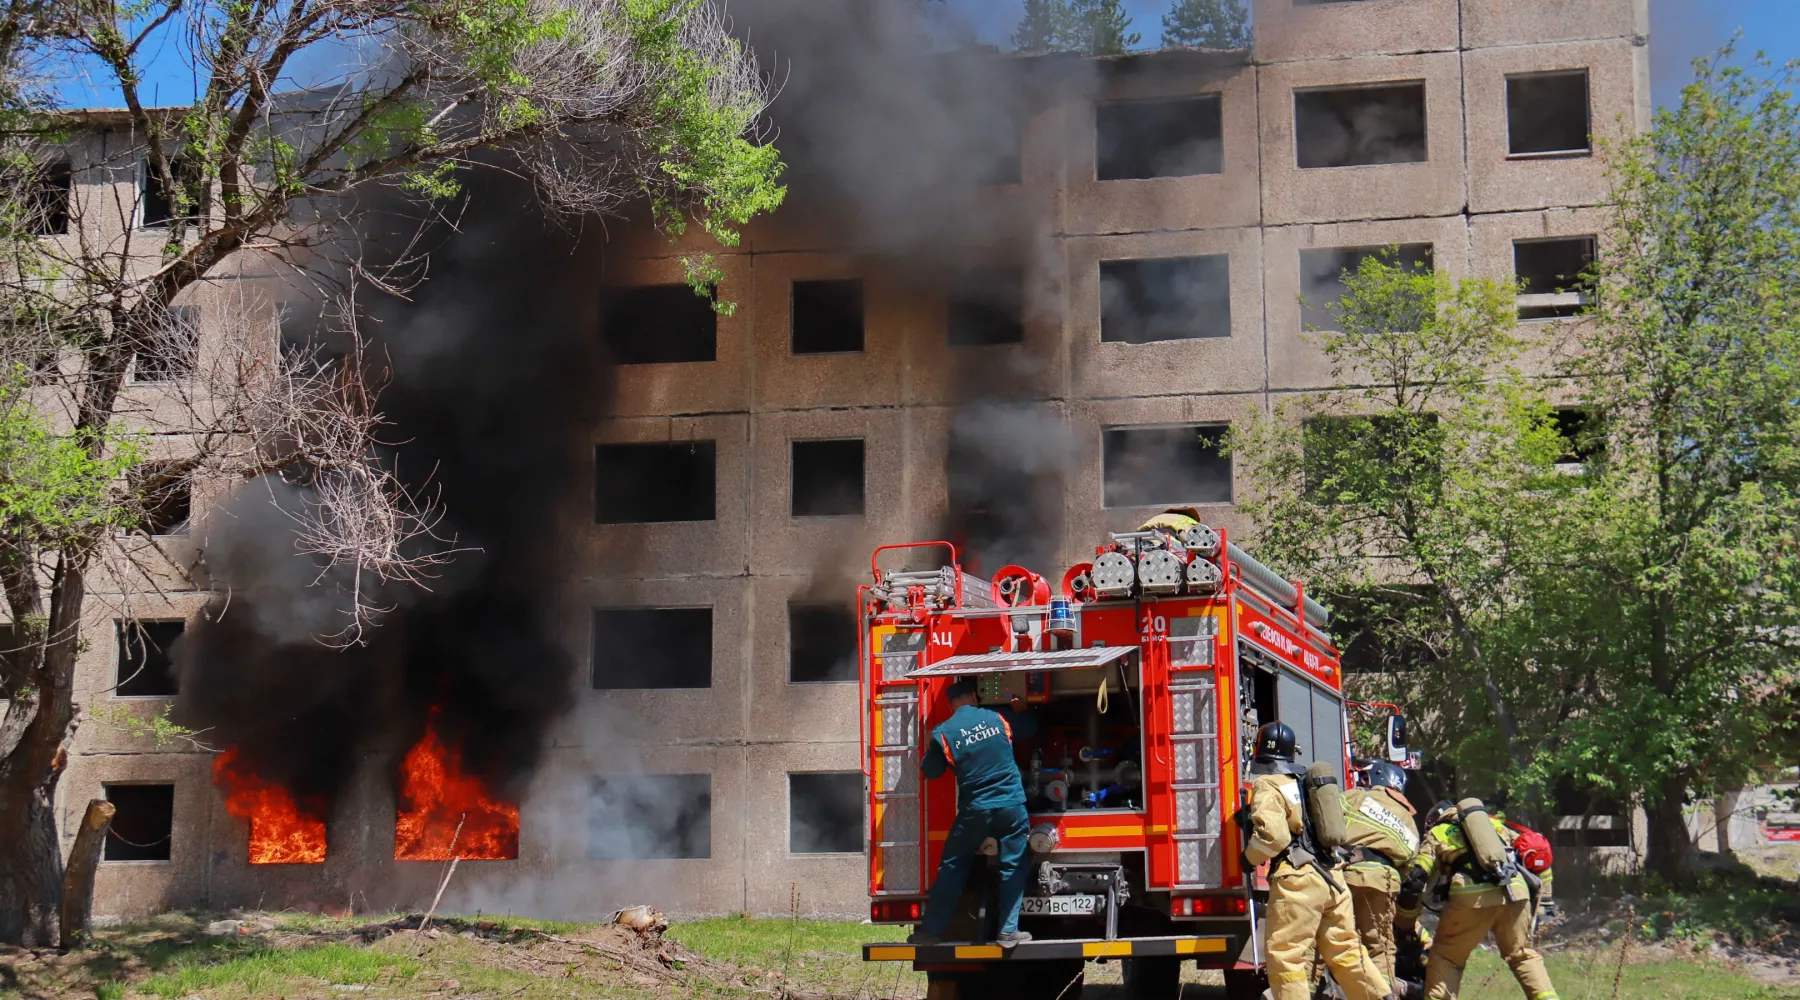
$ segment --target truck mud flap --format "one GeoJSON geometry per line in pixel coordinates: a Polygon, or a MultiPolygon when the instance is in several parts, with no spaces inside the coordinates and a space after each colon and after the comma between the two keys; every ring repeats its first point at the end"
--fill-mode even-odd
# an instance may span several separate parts
{"type": "Polygon", "coordinates": [[[1239,935],[1216,935],[1143,938],[1120,940],[1033,940],[1005,950],[996,944],[941,944],[937,945],[867,944],[862,948],[864,961],[908,961],[920,968],[947,968],[969,963],[1008,961],[1087,959],[1142,957],[1177,957],[1216,961],[1222,966],[1232,964],[1243,944],[1239,935]]]}

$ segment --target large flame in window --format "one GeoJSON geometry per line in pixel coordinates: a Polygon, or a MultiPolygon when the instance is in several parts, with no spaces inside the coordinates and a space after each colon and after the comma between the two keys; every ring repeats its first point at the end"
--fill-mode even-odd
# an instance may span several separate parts
{"type": "Polygon", "coordinates": [[[429,861],[453,858],[498,860],[517,859],[520,815],[517,804],[491,797],[479,778],[462,772],[461,743],[447,743],[440,731],[439,711],[432,709],[424,736],[406,755],[400,766],[394,856],[397,860],[429,861]]]}
{"type": "Polygon", "coordinates": [[[303,807],[291,792],[248,771],[239,759],[238,749],[232,746],[214,759],[214,784],[226,793],[226,808],[230,815],[249,822],[248,860],[250,864],[320,863],[325,860],[327,847],[326,828],[320,803],[311,803],[311,808],[303,807]]]}

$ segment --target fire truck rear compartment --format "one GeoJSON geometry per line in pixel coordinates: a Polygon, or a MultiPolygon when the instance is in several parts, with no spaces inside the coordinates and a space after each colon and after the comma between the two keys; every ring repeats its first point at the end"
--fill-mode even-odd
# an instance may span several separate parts
{"type": "Polygon", "coordinates": [[[1036,723],[1035,734],[1014,740],[1014,750],[1032,815],[1072,812],[1134,812],[1143,809],[1143,730],[1137,666],[1113,664],[1099,669],[1048,671],[1033,677],[1024,671],[996,675],[983,689],[984,700],[1003,704],[1011,694],[1022,691],[1036,723]]]}

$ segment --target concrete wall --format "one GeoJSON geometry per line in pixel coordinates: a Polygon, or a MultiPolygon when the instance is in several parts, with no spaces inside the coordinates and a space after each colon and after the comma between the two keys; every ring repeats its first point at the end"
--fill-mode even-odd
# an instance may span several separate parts
{"type": "MultiPolygon", "coordinates": [[[[1298,257],[1302,249],[1428,242],[1444,271],[1510,280],[1512,240],[1600,232],[1605,184],[1596,156],[1517,160],[1507,156],[1505,80],[1509,74],[1585,67],[1595,131],[1612,140],[1646,125],[1648,106],[1645,0],[1378,0],[1298,6],[1290,0],[1257,0],[1255,58],[1177,53],[1117,59],[1100,75],[1103,100],[1219,94],[1224,162],[1220,174],[1127,181],[1095,181],[1093,103],[1075,96],[1043,108],[1025,125],[1023,183],[992,191],[982,210],[1026,235],[1029,297],[1024,345],[974,348],[947,346],[943,289],[851,253],[832,229],[833,212],[797,188],[783,212],[750,228],[741,247],[717,256],[736,313],[719,318],[716,362],[617,367],[603,384],[609,414],[567,460],[592,466],[592,443],[715,440],[718,517],[706,523],[594,525],[591,494],[570,498],[566,531],[578,568],[562,586],[563,637],[583,670],[576,709],[551,733],[552,747],[523,804],[522,859],[463,867],[449,905],[588,917],[643,900],[677,912],[787,912],[795,890],[806,913],[860,913],[866,906],[861,856],[788,854],[788,772],[858,769],[855,683],[793,684],[787,680],[787,600],[825,592],[848,599],[874,544],[940,535],[948,508],[945,456],[951,425],[971,402],[993,398],[1020,405],[1046,438],[1068,441],[1065,482],[1045,506],[1062,514],[1047,531],[1063,570],[1107,531],[1130,528],[1151,508],[1105,508],[1101,483],[1101,429],[1114,426],[1233,422],[1279,398],[1330,384],[1326,361],[1301,333],[1298,257]],[[1420,79],[1426,84],[1428,160],[1418,163],[1319,169],[1297,167],[1293,136],[1294,88],[1420,79]],[[1100,342],[1100,264],[1102,260],[1198,255],[1229,257],[1229,337],[1135,345],[1100,342]],[[596,862],[587,858],[585,808],[593,776],[633,772],[711,774],[710,858],[596,862]],[[586,684],[594,606],[703,604],[714,608],[712,686],[701,690],[593,691],[586,684]],[[864,514],[804,519],[790,516],[790,441],[853,436],[866,441],[864,514]],[[866,294],[865,348],[861,353],[795,357],[789,350],[789,287],[794,279],[862,277],[866,294]]],[[[188,903],[325,905],[362,891],[358,906],[397,903],[430,880],[392,862],[392,795],[375,779],[333,819],[331,859],[316,871],[252,871],[243,862],[245,835],[209,786],[206,756],[84,729],[60,797],[66,819],[107,780],[169,780],[177,783],[177,838],[171,862],[103,864],[99,911],[125,914],[188,903]]],[[[593,276],[596,325],[601,287],[682,280],[681,251],[701,246],[695,233],[674,244],[623,225],[610,234],[605,267],[593,276]]],[[[96,610],[81,685],[97,693],[111,674],[109,620],[96,610]]],[[[1204,516],[1237,532],[1251,528],[1230,504],[1213,504],[1204,516]]],[[[168,614],[192,611],[198,592],[168,604],[168,614]]]]}

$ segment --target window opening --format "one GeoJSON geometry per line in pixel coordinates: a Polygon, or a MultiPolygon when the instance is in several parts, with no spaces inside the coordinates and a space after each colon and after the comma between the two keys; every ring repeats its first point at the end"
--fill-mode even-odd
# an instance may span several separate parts
{"type": "Polygon", "coordinates": [[[687,284],[667,284],[615,289],[608,292],[603,303],[602,337],[615,362],[622,365],[707,362],[716,360],[716,317],[710,296],[698,296],[687,284]]]}
{"type": "Polygon", "coordinates": [[[170,784],[107,784],[103,786],[105,798],[116,807],[103,843],[102,859],[106,861],[168,861],[171,857],[174,785],[170,784]]]}
{"type": "Polygon", "coordinates": [[[115,620],[117,656],[114,693],[115,697],[174,697],[178,692],[178,680],[171,654],[173,645],[185,634],[185,620],[146,621],[142,620],[115,620]]]}
{"type": "Polygon", "coordinates": [[[610,775],[593,777],[590,788],[587,859],[593,860],[709,859],[711,809],[710,774],[691,774],[610,775]]]}
{"type": "Polygon", "coordinates": [[[857,680],[858,623],[854,608],[840,602],[791,601],[787,605],[788,619],[789,681],[796,683],[845,682],[857,680]]]}
{"type": "Polygon", "coordinates": [[[1367,86],[1295,90],[1295,132],[1298,167],[1311,169],[1427,161],[1425,83],[1415,81],[1367,86]]]}
{"type": "Polygon", "coordinates": [[[1138,344],[1168,340],[1229,337],[1231,332],[1228,255],[1101,261],[1101,341],[1138,344]]]}
{"type": "Polygon", "coordinates": [[[197,306],[176,306],[168,309],[147,350],[139,351],[134,355],[132,377],[133,382],[159,382],[189,378],[195,373],[200,337],[200,313],[197,306]]]}
{"type": "Polygon", "coordinates": [[[953,347],[1022,344],[1024,337],[1024,277],[1022,268],[993,267],[978,269],[956,280],[948,296],[946,321],[948,344],[953,347]]]}
{"type": "Polygon", "coordinates": [[[709,521],[716,519],[716,443],[710,439],[663,443],[603,444],[595,447],[596,483],[596,523],[609,524],[709,521]]]}
{"type": "Polygon", "coordinates": [[[859,439],[791,441],[791,512],[793,517],[857,515],[864,513],[864,441],[859,439]]]}
{"type": "Polygon", "coordinates": [[[1591,153],[1591,131],[1588,71],[1576,70],[1508,76],[1506,80],[1509,154],[1513,156],[1536,156],[1591,153]]]}
{"type": "Polygon", "coordinates": [[[1571,317],[1579,315],[1592,301],[1589,271],[1595,259],[1597,241],[1592,235],[1569,238],[1515,241],[1513,245],[1515,273],[1521,284],[1518,300],[1519,316],[1521,320],[1571,317]]]}
{"type": "Polygon", "coordinates": [[[1433,267],[1433,245],[1429,243],[1412,243],[1393,246],[1366,246],[1300,250],[1299,254],[1301,290],[1301,330],[1335,330],[1338,319],[1332,308],[1339,306],[1346,291],[1346,276],[1357,273],[1365,259],[1374,258],[1414,273],[1428,273],[1433,267]]]}
{"type": "Polygon", "coordinates": [[[1096,171],[1098,180],[1140,179],[1222,173],[1222,138],[1221,99],[1217,93],[1172,100],[1140,101],[1098,104],[1095,108],[1096,126],[1096,171]]]}
{"type": "Polygon", "coordinates": [[[138,523],[136,529],[149,536],[175,536],[189,534],[192,513],[192,480],[188,474],[174,474],[174,470],[166,464],[149,464],[132,471],[131,479],[137,484],[138,523]]]}
{"type": "Polygon", "coordinates": [[[69,230],[73,183],[71,163],[67,159],[41,164],[30,193],[29,215],[27,221],[28,232],[36,236],[66,235],[69,230]]]}
{"type": "MultiPolygon", "coordinates": [[[[147,157],[141,161],[141,228],[165,227],[176,217],[178,200],[173,193],[165,189],[161,178],[147,157]]],[[[170,159],[168,165],[176,184],[180,184],[186,168],[185,159],[178,156],[170,159]]]]}
{"type": "Polygon", "coordinates": [[[793,281],[791,293],[791,352],[796,355],[808,354],[860,352],[864,350],[864,306],[863,285],[860,279],[793,281]]]}
{"type": "Polygon", "coordinates": [[[713,614],[712,607],[662,608],[603,608],[593,610],[592,633],[591,688],[598,690],[647,689],[703,689],[711,686],[713,614]]]}
{"type": "Polygon", "coordinates": [[[1223,452],[1223,439],[1229,425],[1209,424],[1171,427],[1112,427],[1103,429],[1103,480],[1104,504],[1107,508],[1158,505],[1231,503],[1231,458],[1223,452]]]}
{"type": "Polygon", "coordinates": [[[789,772],[789,853],[794,854],[860,853],[864,846],[864,790],[861,773],[857,771],[840,772],[789,772]]]}
{"type": "Polygon", "coordinates": [[[1553,412],[1554,427],[1567,448],[1557,461],[1557,466],[1578,468],[1599,457],[1605,448],[1600,423],[1591,411],[1581,407],[1558,407],[1553,412]]]}

